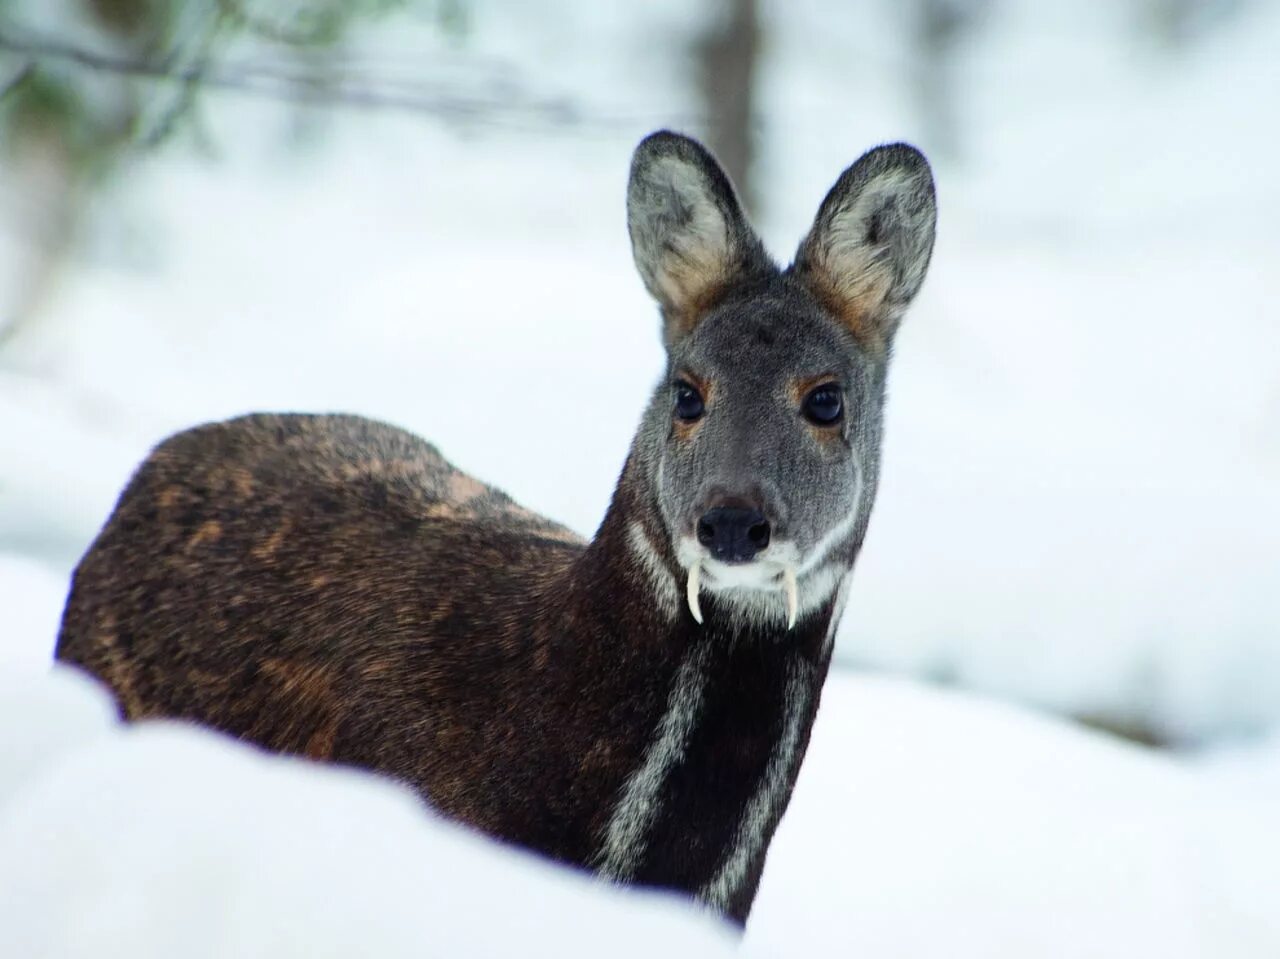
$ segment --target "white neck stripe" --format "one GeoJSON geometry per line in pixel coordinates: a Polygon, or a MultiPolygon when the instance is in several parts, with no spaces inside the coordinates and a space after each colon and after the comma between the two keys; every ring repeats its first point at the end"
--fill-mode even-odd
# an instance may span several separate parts
{"type": "Polygon", "coordinates": [[[663,561],[648,534],[639,521],[631,521],[627,528],[627,540],[633,554],[645,574],[654,598],[656,607],[668,621],[675,619],[680,609],[680,595],[675,579],[663,561]]]}
{"type": "Polygon", "coordinates": [[[764,844],[769,823],[774,819],[784,799],[812,696],[811,666],[798,655],[789,658],[785,695],[783,727],[759,786],[746,805],[728,853],[716,874],[699,890],[698,898],[715,908],[726,909],[730,898],[740,888],[752,863],[764,844]]]}
{"type": "Polygon", "coordinates": [[[597,856],[603,878],[622,881],[632,877],[645,850],[649,831],[659,811],[660,792],[671,770],[683,759],[689,736],[702,711],[706,681],[704,666],[710,644],[700,643],[686,654],[677,671],[665,710],[640,766],[628,779],[608,824],[604,842],[597,856]]]}

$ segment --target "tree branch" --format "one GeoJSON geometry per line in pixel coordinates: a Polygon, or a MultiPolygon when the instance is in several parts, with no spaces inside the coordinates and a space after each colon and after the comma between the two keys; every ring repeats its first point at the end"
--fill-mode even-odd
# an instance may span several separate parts
{"type": "MultiPolygon", "coordinates": [[[[344,77],[332,84],[332,76],[303,66],[258,62],[225,63],[203,62],[196,66],[182,66],[115,55],[26,34],[0,22],[0,49],[36,62],[54,62],[88,70],[244,94],[300,104],[399,111],[429,115],[450,120],[539,127],[554,126],[594,127],[624,130],[644,123],[645,117],[603,113],[584,109],[568,98],[513,97],[510,83],[503,83],[501,91],[489,93],[461,93],[441,90],[426,81],[402,82],[344,77]]],[[[695,124],[699,118],[662,116],[658,122],[695,124]]]]}

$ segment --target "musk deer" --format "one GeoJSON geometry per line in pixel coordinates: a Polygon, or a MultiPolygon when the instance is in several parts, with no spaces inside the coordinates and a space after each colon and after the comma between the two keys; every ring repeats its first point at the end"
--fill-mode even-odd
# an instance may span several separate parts
{"type": "Polygon", "coordinates": [[[395,427],[344,415],[253,415],[188,430],[161,443],[139,469],[75,574],[56,653],[106,681],[126,718],[175,717],[198,721],[271,750],[377,770],[410,784],[446,816],[613,880],[684,891],[742,924],[752,906],[770,840],[789,800],[810,734],[853,564],[862,543],[877,486],[887,363],[895,329],[925,277],[935,233],[934,187],[927,160],[905,144],[873,148],[846,171],[828,194],[791,267],[775,266],[748,223],[725,174],[701,144],[661,131],[639,143],[630,172],[626,211],[635,264],[661,312],[668,367],[648,404],[607,513],[590,543],[452,467],[431,445],[395,427]]]}

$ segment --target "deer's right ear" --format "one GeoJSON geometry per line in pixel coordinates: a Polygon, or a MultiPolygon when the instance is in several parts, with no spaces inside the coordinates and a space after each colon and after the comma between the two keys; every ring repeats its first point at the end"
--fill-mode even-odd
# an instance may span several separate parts
{"type": "Polygon", "coordinates": [[[645,286],[661,307],[664,319],[664,339],[669,348],[690,332],[735,278],[773,266],[743,214],[728,177],[708,151],[695,140],[666,130],[649,135],[638,145],[632,161],[627,200],[628,225],[635,263],[645,286]]]}
{"type": "Polygon", "coordinates": [[[935,191],[929,164],[919,151],[902,143],[874,148],[845,171],[822,203],[812,230],[801,245],[793,270],[867,347],[881,353],[888,345],[904,312],[924,282],[934,241],[936,218],[935,191]]]}

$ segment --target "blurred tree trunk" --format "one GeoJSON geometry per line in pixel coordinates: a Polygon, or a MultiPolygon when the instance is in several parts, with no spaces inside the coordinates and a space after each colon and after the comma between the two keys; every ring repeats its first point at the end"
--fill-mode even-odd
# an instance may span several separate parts
{"type": "Polygon", "coordinates": [[[29,331],[56,287],[78,231],[86,197],[80,172],[61,138],[50,133],[29,137],[8,154],[6,166],[11,185],[6,194],[3,215],[16,240],[16,258],[5,265],[6,291],[0,302],[0,357],[7,359],[9,349],[29,331]]]}
{"type": "Polygon", "coordinates": [[[752,176],[755,151],[755,89],[761,34],[757,0],[712,0],[716,10],[711,25],[694,45],[698,88],[707,126],[703,132],[708,144],[724,166],[747,209],[755,211],[758,198],[752,176]]]}
{"type": "Polygon", "coordinates": [[[1143,35],[1152,36],[1166,49],[1175,50],[1186,46],[1210,32],[1216,26],[1240,12],[1245,5],[1244,0],[1138,0],[1138,28],[1143,35]]]}
{"type": "Polygon", "coordinates": [[[955,93],[955,52],[963,35],[985,11],[989,0],[915,0],[914,22],[915,58],[915,93],[930,152],[950,158],[957,158],[962,149],[955,93]]]}

